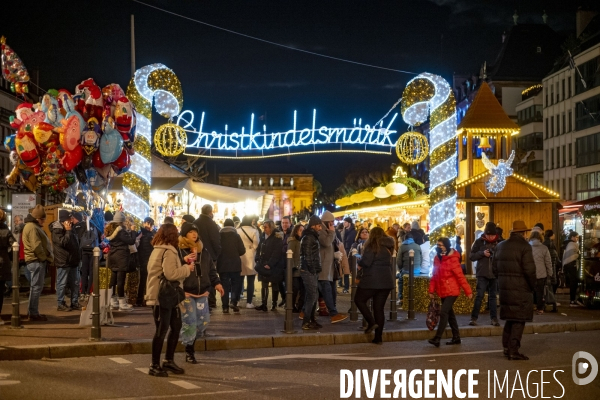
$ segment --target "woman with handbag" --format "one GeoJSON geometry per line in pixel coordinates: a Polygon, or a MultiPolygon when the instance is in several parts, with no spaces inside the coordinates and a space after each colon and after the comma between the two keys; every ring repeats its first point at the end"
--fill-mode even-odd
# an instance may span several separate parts
{"type": "Polygon", "coordinates": [[[184,261],[188,264],[182,265],[178,252],[179,234],[175,224],[164,224],[160,227],[152,242],[153,248],[148,264],[148,278],[145,298],[147,306],[152,306],[156,329],[152,343],[152,363],[149,370],[149,375],[160,377],[167,377],[167,370],[177,374],[183,374],[184,370],[175,364],[174,355],[182,325],[181,311],[178,304],[185,298],[182,291],[183,280],[189,276],[194,269],[195,253],[185,256],[184,261]],[[159,361],[165,337],[170,327],[170,331],[167,340],[166,356],[161,368],[159,361]],[[175,296],[170,292],[176,292],[175,296]],[[166,293],[170,296],[165,298],[166,293]]]}
{"type": "Polygon", "coordinates": [[[252,302],[254,296],[256,272],[255,270],[256,254],[260,241],[259,233],[258,229],[254,227],[254,219],[250,216],[244,216],[240,225],[237,229],[237,231],[246,249],[246,253],[239,258],[241,258],[242,266],[241,276],[242,280],[240,287],[240,299],[244,285],[244,276],[246,279],[246,308],[251,309],[255,307],[252,302]]]}
{"type": "Polygon", "coordinates": [[[439,348],[441,338],[449,322],[453,336],[450,341],[446,342],[447,346],[461,343],[457,321],[453,309],[453,305],[460,294],[461,286],[468,298],[472,299],[472,291],[462,271],[460,263],[460,256],[458,252],[451,248],[450,239],[443,237],[438,240],[436,250],[437,254],[434,259],[434,265],[433,274],[430,281],[429,292],[430,299],[434,299],[434,292],[442,299],[439,324],[436,335],[427,341],[435,346],[439,348]]]}
{"type": "Polygon", "coordinates": [[[375,336],[371,343],[382,344],[382,333],[385,321],[384,309],[387,298],[395,283],[395,268],[392,264],[392,256],[395,246],[395,242],[393,238],[386,235],[383,229],[379,227],[375,227],[370,231],[368,240],[364,243],[363,252],[357,267],[360,272],[356,275],[361,275],[354,301],[364,318],[369,323],[364,333],[368,334],[375,330],[375,336]],[[373,316],[366,303],[373,298],[373,316]]]}
{"type": "Polygon", "coordinates": [[[276,230],[275,225],[273,221],[268,220],[264,222],[264,235],[265,239],[260,244],[259,258],[255,267],[262,285],[261,291],[262,301],[262,305],[254,309],[261,311],[268,311],[267,307],[269,294],[269,283],[271,283],[272,295],[272,304],[271,311],[276,311],[279,292],[278,285],[283,280],[284,274],[284,268],[282,260],[283,233],[276,230]]]}
{"type": "Polygon", "coordinates": [[[185,221],[182,226],[178,249],[180,261],[184,264],[193,259],[194,268],[190,274],[183,282],[185,297],[182,307],[184,314],[182,318],[182,325],[180,334],[182,342],[185,346],[186,362],[196,364],[194,344],[197,338],[203,336],[210,320],[209,304],[208,299],[209,291],[213,286],[223,298],[224,292],[215,265],[207,249],[203,249],[203,245],[199,238],[198,229],[196,225],[185,221]]]}

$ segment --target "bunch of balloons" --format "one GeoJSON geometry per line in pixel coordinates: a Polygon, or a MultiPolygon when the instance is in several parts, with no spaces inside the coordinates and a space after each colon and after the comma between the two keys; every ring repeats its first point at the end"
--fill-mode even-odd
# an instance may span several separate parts
{"type": "Polygon", "coordinates": [[[0,39],[0,49],[1,53],[0,57],[2,73],[3,78],[11,83],[11,90],[18,94],[28,93],[28,83],[30,79],[28,72],[22,61],[12,48],[6,44],[6,39],[3,35],[0,39]]]}
{"type": "Polygon", "coordinates": [[[101,89],[90,77],[76,86],[74,96],[67,90],[51,90],[43,96],[38,104],[23,103],[16,108],[16,116],[11,117],[11,126],[16,129],[17,133],[6,138],[4,145],[10,153],[14,168],[6,178],[8,184],[13,185],[19,180],[32,192],[40,185],[49,187],[51,192],[61,192],[77,180],[82,184],[88,184],[94,192],[105,188],[109,177],[121,174],[129,170],[134,153],[133,144],[135,138],[136,116],[134,107],[118,84],[111,84],[101,89]]]}

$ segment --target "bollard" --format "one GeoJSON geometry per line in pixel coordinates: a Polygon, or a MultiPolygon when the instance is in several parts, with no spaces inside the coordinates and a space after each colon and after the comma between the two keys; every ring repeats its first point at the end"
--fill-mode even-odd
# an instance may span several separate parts
{"type": "Polygon", "coordinates": [[[20,291],[19,278],[19,242],[14,242],[12,246],[12,254],[13,258],[12,269],[12,280],[13,284],[12,289],[13,298],[12,307],[11,328],[16,328],[14,329],[22,328],[20,318],[19,289],[20,291]]]}
{"type": "Polygon", "coordinates": [[[397,293],[397,286],[396,282],[397,282],[395,271],[396,271],[396,267],[397,253],[395,250],[392,256],[392,266],[391,270],[392,274],[392,278],[394,282],[394,285],[391,292],[390,308],[390,312],[389,321],[393,321],[397,320],[397,305],[396,301],[397,293]]]}
{"type": "Polygon", "coordinates": [[[287,255],[286,278],[286,312],[284,322],[284,328],[283,332],[290,334],[295,333],[293,323],[293,281],[293,251],[290,249],[288,249],[286,255],[287,255]]]}
{"type": "Polygon", "coordinates": [[[408,319],[415,319],[414,300],[414,250],[409,250],[409,267],[408,300],[408,319]]]}
{"type": "Polygon", "coordinates": [[[351,300],[350,317],[350,321],[354,321],[354,322],[358,321],[358,313],[356,305],[354,301],[357,286],[355,278],[356,276],[357,270],[356,266],[357,262],[356,258],[357,250],[352,248],[350,260],[351,284],[351,300]]]}
{"type": "MultiPolygon", "coordinates": [[[[93,250],[93,288],[92,303],[93,307],[92,314],[92,320],[91,335],[89,340],[94,341],[101,341],[100,310],[100,290],[99,267],[99,260],[101,251],[99,247],[95,247],[93,250]]],[[[88,304],[89,307],[89,301],[88,304]]]]}

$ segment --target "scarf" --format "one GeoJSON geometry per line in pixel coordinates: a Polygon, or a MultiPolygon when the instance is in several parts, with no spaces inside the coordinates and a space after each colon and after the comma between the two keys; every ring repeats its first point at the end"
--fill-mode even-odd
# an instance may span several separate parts
{"type": "Polygon", "coordinates": [[[179,236],[179,248],[182,249],[189,249],[194,247],[196,248],[198,253],[201,253],[203,248],[203,244],[202,243],[199,239],[195,242],[193,242],[186,237],[182,236],[179,236]]]}
{"type": "Polygon", "coordinates": [[[482,237],[484,240],[485,241],[489,243],[493,243],[498,241],[498,235],[494,235],[492,239],[489,239],[485,236],[488,236],[484,234],[482,237]]]}

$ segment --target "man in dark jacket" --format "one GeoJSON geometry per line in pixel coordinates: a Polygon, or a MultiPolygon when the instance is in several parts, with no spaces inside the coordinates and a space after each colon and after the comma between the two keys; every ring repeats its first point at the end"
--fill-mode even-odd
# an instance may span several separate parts
{"type": "Polygon", "coordinates": [[[224,226],[220,231],[222,250],[217,262],[217,271],[224,289],[224,293],[222,300],[223,313],[229,313],[229,297],[231,292],[231,308],[235,313],[239,313],[239,309],[238,305],[240,293],[240,285],[242,284],[241,271],[242,266],[240,257],[246,253],[246,249],[238,233],[234,226],[234,221],[227,218],[224,222],[224,226]]]}
{"type": "Polygon", "coordinates": [[[477,293],[474,304],[469,325],[477,325],[477,321],[481,307],[482,301],[487,290],[489,294],[489,303],[491,323],[494,326],[500,326],[497,316],[497,302],[496,298],[497,280],[492,271],[492,261],[496,247],[499,242],[499,237],[496,233],[496,224],[490,221],[486,223],[484,230],[484,234],[474,242],[470,254],[470,260],[477,263],[476,273],[477,281],[477,293]]]}
{"type": "Polygon", "coordinates": [[[271,283],[272,293],[272,304],[271,311],[276,311],[278,297],[279,295],[279,282],[284,278],[284,267],[281,250],[283,245],[283,234],[276,230],[274,222],[269,220],[264,222],[264,239],[260,242],[258,254],[257,269],[262,286],[261,289],[262,301],[262,305],[254,309],[261,311],[268,311],[267,305],[268,301],[268,293],[269,283],[271,283]]]}
{"type": "Polygon", "coordinates": [[[350,251],[352,246],[356,240],[356,232],[352,218],[346,216],[343,223],[344,227],[343,242],[345,251],[346,249],[346,254],[350,255],[350,251]]]}
{"type": "MultiPolygon", "coordinates": [[[[83,235],[87,230],[85,221],[82,212],[71,212],[71,218],[72,230],[76,235],[80,244],[82,240],[83,235]]],[[[81,274],[83,255],[83,251],[80,246],[79,253],[80,261],[77,267],[76,282],[70,282],[71,277],[67,282],[67,286],[71,288],[74,284],[78,289],[78,293],[80,286],[81,278],[81,274]]],[[[83,295],[83,293],[80,294],[83,295]]]]}
{"type": "Polygon", "coordinates": [[[505,355],[511,360],[528,360],[527,356],[519,353],[520,344],[526,321],[533,321],[533,294],[536,282],[536,268],[533,256],[532,248],[524,237],[528,229],[523,221],[515,221],[509,239],[498,244],[492,260],[493,274],[498,277],[500,290],[500,319],[506,320],[502,338],[505,355]]]}
{"type": "MultiPolygon", "coordinates": [[[[284,277],[285,275],[285,270],[287,266],[287,258],[288,240],[292,230],[291,218],[288,216],[284,216],[281,221],[281,232],[283,233],[282,260],[284,270],[284,277]]],[[[286,303],[286,295],[285,278],[279,283],[279,291],[281,294],[281,302],[277,305],[282,308],[286,303]]]]}
{"type": "Polygon", "coordinates": [[[307,229],[303,231],[300,250],[300,273],[305,289],[305,298],[304,309],[300,316],[303,319],[302,330],[315,330],[321,327],[315,320],[316,305],[318,297],[318,276],[321,271],[321,267],[319,237],[318,233],[322,228],[322,222],[318,216],[313,215],[309,220],[307,229]]]}
{"type": "MultiPolygon", "coordinates": [[[[194,225],[198,228],[200,238],[205,248],[211,256],[212,260],[216,263],[221,252],[220,228],[213,220],[213,209],[211,205],[205,204],[201,209],[201,214],[198,219],[194,221],[194,225]]],[[[209,296],[209,307],[212,309],[216,307],[216,297],[214,288],[211,288],[209,296]]]]}
{"type": "Polygon", "coordinates": [[[57,295],[58,311],[63,311],[80,310],[81,308],[78,302],[79,292],[77,285],[77,270],[80,260],[80,251],[79,240],[72,226],[70,213],[66,210],[59,210],[59,220],[52,223],[50,228],[54,253],[54,262],[57,269],[56,287],[57,295]],[[67,306],[64,300],[65,294],[65,286],[69,283],[71,294],[71,306],[67,306]]]}
{"type": "Polygon", "coordinates": [[[149,217],[144,219],[142,227],[139,234],[136,239],[140,272],[139,287],[135,306],[142,307],[144,302],[144,297],[146,293],[146,288],[148,273],[147,265],[151,254],[153,250],[152,240],[154,239],[155,233],[153,229],[155,223],[153,219],[149,217]]]}

